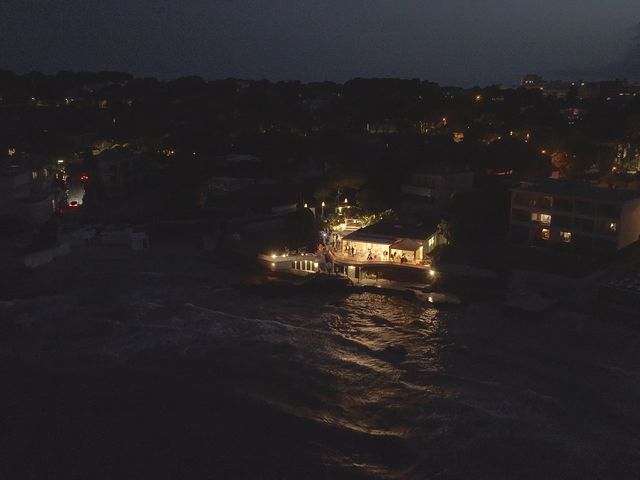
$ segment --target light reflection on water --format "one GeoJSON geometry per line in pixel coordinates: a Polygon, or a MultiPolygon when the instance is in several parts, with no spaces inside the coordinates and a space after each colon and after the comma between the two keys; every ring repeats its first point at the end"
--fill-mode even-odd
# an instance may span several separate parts
{"type": "MultiPolygon", "coordinates": [[[[601,393],[613,388],[601,369],[590,366],[597,343],[577,361],[557,348],[544,348],[557,329],[534,322],[509,324],[492,305],[440,309],[423,301],[366,293],[289,295],[273,298],[223,291],[167,292],[151,278],[132,292],[126,289],[99,313],[68,298],[54,306],[55,299],[40,300],[24,307],[5,306],[6,313],[37,317],[69,320],[78,314],[88,334],[50,342],[49,357],[59,348],[63,358],[69,345],[90,354],[98,343],[102,352],[115,356],[123,364],[152,349],[169,350],[172,359],[187,357],[197,374],[196,398],[201,384],[212,387],[206,399],[215,401],[219,391],[238,393],[239,399],[250,398],[259,419],[237,435],[261,439],[265,428],[273,445],[263,446],[285,458],[294,447],[329,469],[324,478],[589,478],[590,470],[604,464],[587,453],[604,446],[597,438],[615,438],[615,457],[629,445],[626,420],[611,428],[600,422],[584,441],[574,433],[603,411],[615,420],[622,404],[627,418],[635,413],[635,396],[624,390],[608,404],[601,393]],[[86,342],[93,329],[87,319],[110,319],[99,342],[86,342]],[[549,476],[550,468],[561,470],[557,477],[549,476]],[[537,334],[543,340],[537,343],[529,339],[537,334]],[[582,413],[571,410],[580,401],[582,413]],[[276,419],[264,427],[261,419],[276,419]],[[199,355],[214,353],[213,361],[199,355]],[[589,382],[579,379],[587,370],[589,382]]],[[[247,412],[228,410],[231,425],[247,412]]],[[[623,461],[609,462],[618,465],[631,464],[631,455],[625,450],[623,461]]],[[[25,340],[23,352],[31,348],[38,343],[25,340]]],[[[616,384],[625,389],[631,382],[626,378],[616,384]]],[[[623,365],[623,371],[635,372],[633,365],[623,365]]],[[[565,343],[569,346],[575,337],[573,331],[565,343]]],[[[154,352],[149,363],[154,366],[158,358],[154,352]]],[[[601,474],[598,478],[625,478],[601,474]]]]}

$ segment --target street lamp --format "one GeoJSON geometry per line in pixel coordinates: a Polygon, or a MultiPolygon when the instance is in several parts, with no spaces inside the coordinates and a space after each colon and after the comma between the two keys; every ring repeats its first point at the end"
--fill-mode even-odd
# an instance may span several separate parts
{"type": "Polygon", "coordinates": [[[324,201],[321,204],[322,209],[321,210],[321,216],[324,217],[324,209],[326,205],[324,201]]]}

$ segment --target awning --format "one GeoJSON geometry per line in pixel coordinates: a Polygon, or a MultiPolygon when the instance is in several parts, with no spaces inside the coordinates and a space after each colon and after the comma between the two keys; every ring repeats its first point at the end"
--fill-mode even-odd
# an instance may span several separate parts
{"type": "Polygon", "coordinates": [[[406,238],[402,238],[393,243],[390,247],[391,249],[398,250],[415,252],[419,250],[423,245],[423,243],[417,240],[413,239],[406,238]]]}

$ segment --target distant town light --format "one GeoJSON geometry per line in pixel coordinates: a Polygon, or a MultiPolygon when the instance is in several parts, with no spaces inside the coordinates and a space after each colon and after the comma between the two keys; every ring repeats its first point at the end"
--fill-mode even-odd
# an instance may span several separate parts
{"type": "Polygon", "coordinates": [[[327,206],[326,205],[324,201],[321,203],[322,208],[323,207],[327,206]]]}
{"type": "Polygon", "coordinates": [[[64,160],[63,159],[59,159],[58,161],[57,159],[57,164],[64,164],[64,160]]]}
{"type": "Polygon", "coordinates": [[[475,97],[476,101],[480,101],[482,99],[481,95],[478,95],[475,97]]]}
{"type": "Polygon", "coordinates": [[[308,208],[308,204],[306,203],[304,203],[304,208],[307,209],[308,208]]]}
{"type": "Polygon", "coordinates": [[[278,256],[276,254],[272,254],[271,257],[272,258],[274,259],[278,256]]]}
{"type": "Polygon", "coordinates": [[[429,275],[432,277],[434,277],[436,274],[435,270],[431,269],[429,271],[429,275]]]}
{"type": "Polygon", "coordinates": [[[344,200],[345,205],[346,204],[348,203],[348,199],[346,197],[344,200]]]}

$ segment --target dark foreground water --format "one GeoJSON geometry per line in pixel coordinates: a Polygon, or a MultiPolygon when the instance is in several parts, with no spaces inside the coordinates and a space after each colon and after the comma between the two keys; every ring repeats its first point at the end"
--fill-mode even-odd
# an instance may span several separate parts
{"type": "Polygon", "coordinates": [[[128,276],[84,273],[64,295],[1,303],[0,478],[173,478],[306,479],[310,478],[577,479],[640,479],[640,342],[637,327],[613,325],[562,311],[537,320],[505,316],[498,306],[474,304],[441,311],[420,302],[366,293],[296,294],[267,298],[213,285],[207,280],[140,272],[128,276]]]}

